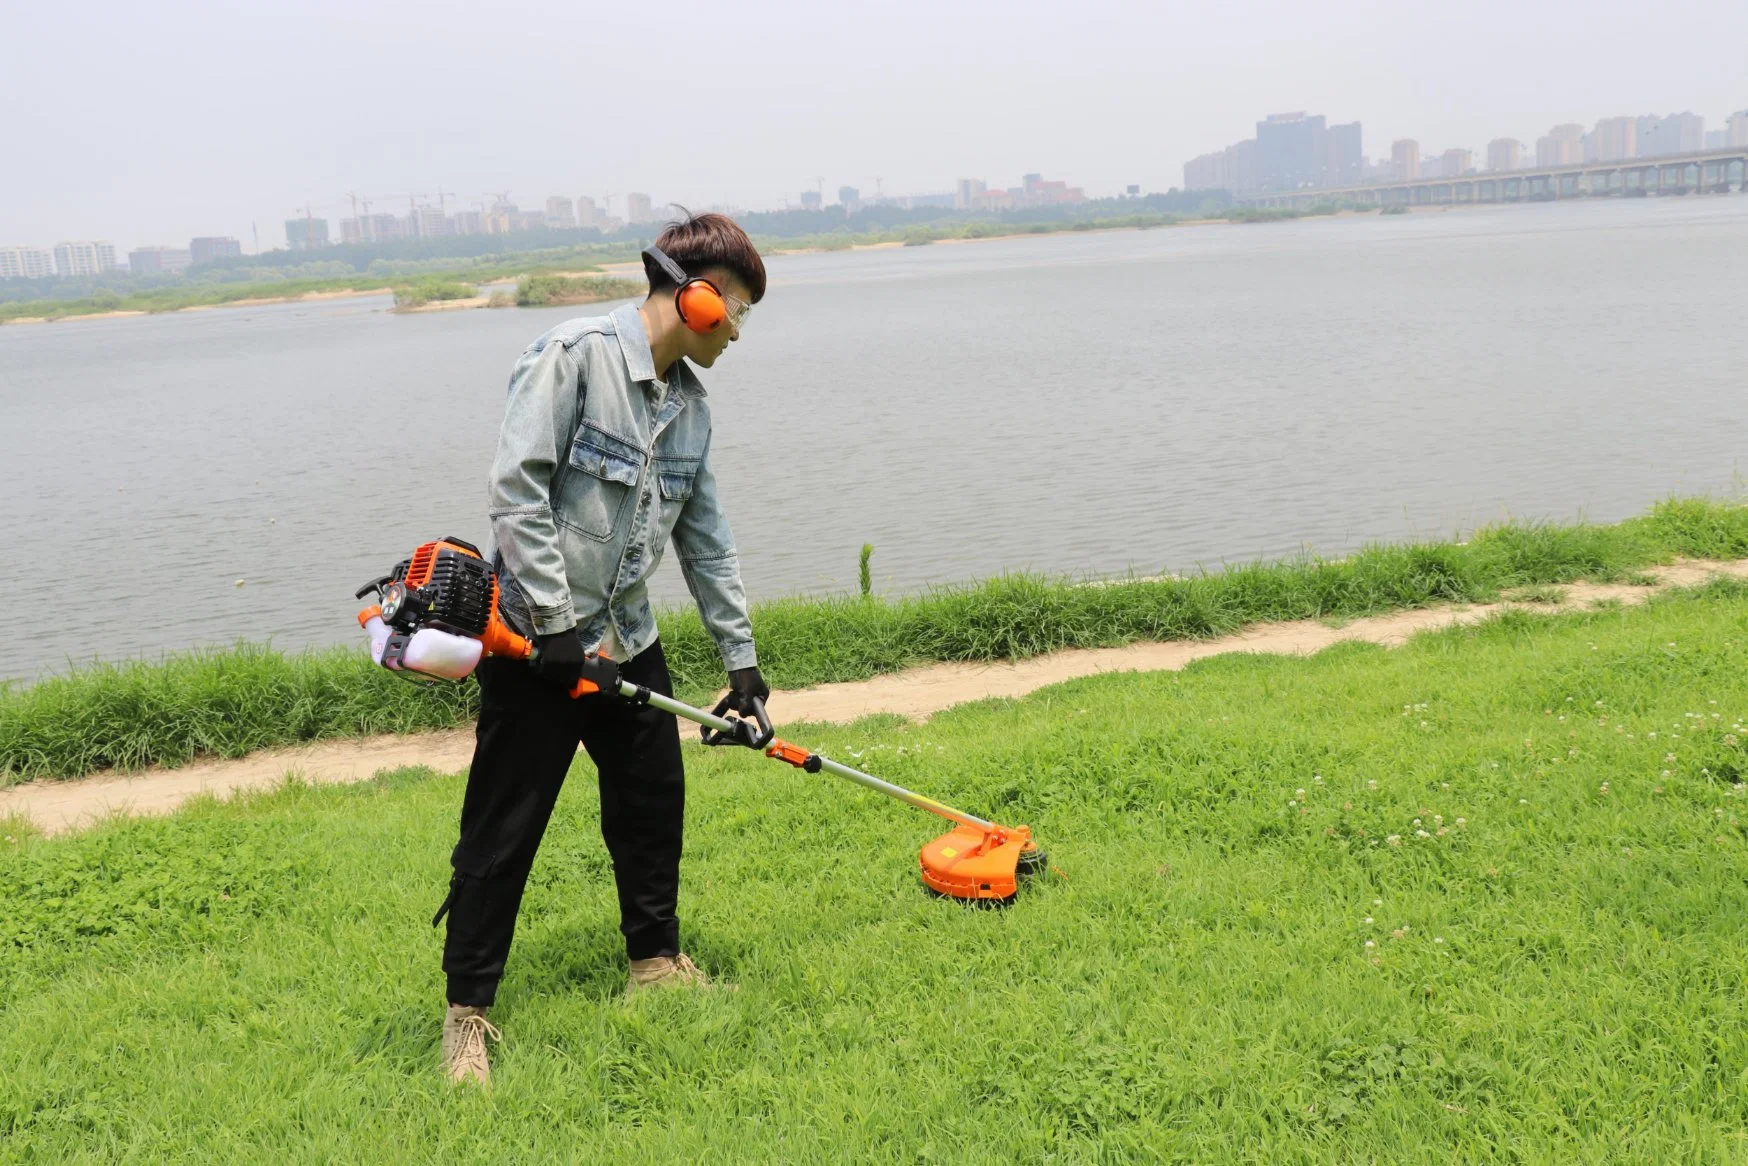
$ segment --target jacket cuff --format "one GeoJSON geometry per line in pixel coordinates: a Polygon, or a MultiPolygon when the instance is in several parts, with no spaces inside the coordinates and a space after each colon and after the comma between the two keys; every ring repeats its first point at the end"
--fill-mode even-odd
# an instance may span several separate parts
{"type": "Polygon", "coordinates": [[[567,602],[551,607],[531,607],[531,618],[536,635],[543,636],[561,633],[574,627],[576,623],[574,612],[571,604],[567,602]]]}
{"type": "Polygon", "coordinates": [[[757,655],[754,643],[750,640],[723,644],[719,644],[719,650],[726,670],[730,671],[757,666],[757,655]]]}

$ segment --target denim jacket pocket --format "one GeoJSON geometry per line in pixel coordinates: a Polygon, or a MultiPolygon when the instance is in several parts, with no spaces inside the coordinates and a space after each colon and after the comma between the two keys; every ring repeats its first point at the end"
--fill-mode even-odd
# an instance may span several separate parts
{"type": "Polygon", "coordinates": [[[568,464],[575,473],[568,475],[555,515],[556,520],[600,542],[611,538],[639,480],[646,458],[645,452],[637,445],[608,433],[589,422],[585,422],[576,434],[568,464]]]}
{"type": "Polygon", "coordinates": [[[685,501],[692,496],[700,458],[679,458],[657,456],[655,463],[660,492],[664,501],[685,501]]]}

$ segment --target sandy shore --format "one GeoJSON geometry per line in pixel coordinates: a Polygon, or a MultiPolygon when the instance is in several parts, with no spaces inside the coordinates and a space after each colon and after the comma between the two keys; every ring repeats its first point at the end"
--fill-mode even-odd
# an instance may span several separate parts
{"type": "Polygon", "coordinates": [[[155,314],[165,315],[228,308],[239,308],[314,301],[393,295],[392,287],[369,289],[339,289],[310,292],[295,296],[248,298],[221,303],[190,305],[155,313],[142,310],[123,310],[53,317],[24,317],[0,322],[0,325],[57,323],[141,316],[155,314]]]}
{"type": "MultiPolygon", "coordinates": [[[[1027,660],[987,664],[934,664],[854,682],[773,694],[770,706],[782,724],[845,723],[877,712],[921,720],[960,703],[992,697],[1021,697],[1048,685],[1100,673],[1178,670],[1199,659],[1234,652],[1308,655],[1339,643],[1357,640],[1395,648],[1419,632],[1475,623],[1504,610],[1575,611],[1610,602],[1635,605],[1670,587],[1696,585],[1718,573],[1748,580],[1748,559],[1731,562],[1687,561],[1647,572],[1654,581],[1646,585],[1581,583],[1563,586],[1559,603],[1513,602],[1407,610],[1333,626],[1315,621],[1262,624],[1216,640],[1134,644],[1121,648],[1063,651],[1027,660]]],[[[192,797],[272,788],[292,775],[313,783],[357,782],[385,770],[414,766],[455,773],[468,765],[474,743],[471,727],[424,734],[331,740],[303,746],[266,750],[240,759],[203,761],[178,769],[155,769],[133,774],[100,774],[72,781],[38,781],[0,791],[0,819],[18,816],[49,835],[88,826],[111,816],[171,813],[192,797]]]]}
{"type": "Polygon", "coordinates": [[[420,305],[408,307],[396,307],[390,310],[395,314],[416,314],[482,308],[490,306],[490,295],[449,300],[431,301],[420,305]]]}

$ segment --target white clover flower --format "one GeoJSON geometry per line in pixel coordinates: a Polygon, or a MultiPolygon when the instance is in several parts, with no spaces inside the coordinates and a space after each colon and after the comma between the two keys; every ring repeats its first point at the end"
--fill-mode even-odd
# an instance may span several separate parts
{"type": "Polygon", "coordinates": [[[1375,940],[1367,939],[1364,944],[1365,948],[1371,949],[1375,947],[1375,940]]]}
{"type": "Polygon", "coordinates": [[[1376,898],[1372,901],[1374,906],[1382,906],[1382,898],[1376,898]]]}
{"type": "Polygon", "coordinates": [[[1429,833],[1423,829],[1417,829],[1414,835],[1419,838],[1428,838],[1432,836],[1429,833]]]}
{"type": "Polygon", "coordinates": [[[1459,828],[1466,826],[1466,819],[1463,817],[1457,817],[1454,824],[1459,828]]]}
{"type": "Polygon", "coordinates": [[[1378,789],[1378,782],[1374,779],[1369,779],[1367,782],[1367,789],[1374,790],[1378,789]]]}
{"type": "Polygon", "coordinates": [[[1443,937],[1434,937],[1433,942],[1436,944],[1443,944],[1444,942],[1443,937]]]}
{"type": "Polygon", "coordinates": [[[1386,837],[1386,842],[1393,847],[1399,847],[1401,844],[1401,836],[1396,834],[1392,834],[1386,837]]]}
{"type": "Polygon", "coordinates": [[[1374,923],[1374,917],[1369,915],[1364,918],[1364,924],[1370,925],[1374,923]]]}

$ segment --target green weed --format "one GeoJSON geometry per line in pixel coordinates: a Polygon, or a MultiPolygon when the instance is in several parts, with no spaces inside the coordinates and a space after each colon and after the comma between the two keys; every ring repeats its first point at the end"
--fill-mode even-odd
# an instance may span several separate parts
{"type": "MultiPolygon", "coordinates": [[[[1649,516],[1614,525],[1519,523],[1484,528],[1467,542],[1372,546],[1339,561],[1314,558],[1239,566],[1215,572],[1089,587],[1070,580],[1016,574],[893,600],[863,595],[781,600],[758,605],[752,614],[763,670],[772,683],[790,688],[859,679],[922,662],[1017,659],[1065,648],[1218,636],[1260,621],[1315,619],[1333,621],[1444,602],[1497,600],[1501,589],[1627,577],[1637,568],[1681,555],[1748,556],[1748,507],[1706,500],[1661,503],[1649,516]]],[[[204,753],[232,757],[259,747],[320,738],[461,724],[474,714],[472,687],[415,687],[372,667],[361,652],[341,650],[289,655],[244,644],[231,650],[170,657],[163,662],[103,666],[0,691],[0,786],[35,777],[70,777],[108,766],[178,765],[204,753]]],[[[663,644],[682,699],[701,700],[724,684],[720,658],[694,611],[661,614],[663,644]]]]}

